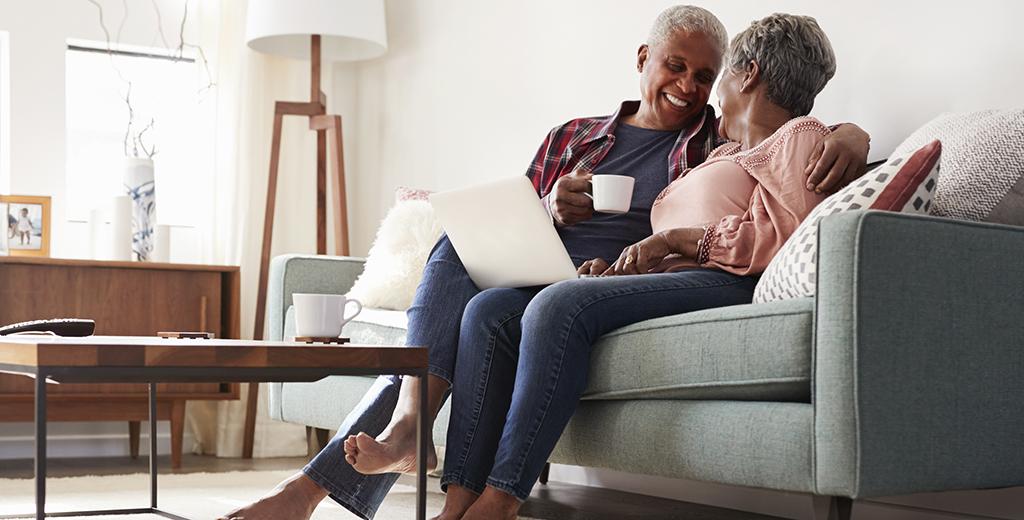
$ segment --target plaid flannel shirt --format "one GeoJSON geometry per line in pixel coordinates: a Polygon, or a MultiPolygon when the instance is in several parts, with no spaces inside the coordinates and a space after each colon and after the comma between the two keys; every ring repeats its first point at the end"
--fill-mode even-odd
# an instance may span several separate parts
{"type": "MultiPolygon", "coordinates": [[[[578,170],[586,172],[593,171],[609,152],[615,140],[614,132],[620,117],[636,113],[640,105],[639,101],[625,101],[613,115],[575,119],[552,129],[538,151],[527,173],[539,195],[544,198],[551,192],[557,179],[578,170]]],[[[675,180],[689,169],[701,164],[716,147],[727,142],[718,135],[716,113],[709,104],[703,117],[694,127],[681,130],[669,157],[669,180],[675,180]]]]}

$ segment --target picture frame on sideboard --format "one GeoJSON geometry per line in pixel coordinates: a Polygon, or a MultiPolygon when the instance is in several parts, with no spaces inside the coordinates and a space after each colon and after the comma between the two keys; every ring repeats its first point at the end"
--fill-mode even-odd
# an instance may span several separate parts
{"type": "MultiPolygon", "coordinates": [[[[9,254],[7,245],[9,230],[10,232],[10,225],[9,220],[4,228],[4,232],[2,236],[0,236],[0,256],[6,256],[9,254]]],[[[7,203],[0,203],[0,215],[8,215],[8,207],[7,203]]]]}
{"type": "Polygon", "coordinates": [[[29,256],[48,257],[50,253],[51,219],[50,205],[52,199],[48,196],[4,195],[0,195],[0,204],[4,205],[5,225],[5,231],[2,236],[7,252],[10,256],[29,256]]]}

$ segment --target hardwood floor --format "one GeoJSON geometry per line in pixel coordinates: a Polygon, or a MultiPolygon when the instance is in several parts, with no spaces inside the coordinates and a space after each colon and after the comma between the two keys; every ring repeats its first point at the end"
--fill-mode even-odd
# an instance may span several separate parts
{"type": "MultiPolygon", "coordinates": [[[[546,485],[537,485],[533,493],[521,510],[522,515],[549,520],[630,520],[635,519],[658,520],[766,520],[779,518],[605,489],[552,482],[546,485]]],[[[184,455],[181,469],[171,470],[169,457],[160,457],[159,464],[161,473],[183,474],[205,472],[297,470],[307,461],[302,458],[242,459],[191,455],[184,455]]],[[[65,477],[87,475],[112,475],[148,472],[148,463],[146,456],[133,460],[126,457],[116,458],[52,459],[48,462],[48,475],[54,477],[65,477]]],[[[33,478],[33,463],[32,459],[5,460],[0,466],[0,478],[33,478]]],[[[403,476],[399,481],[412,486],[416,484],[413,476],[403,476]]]]}

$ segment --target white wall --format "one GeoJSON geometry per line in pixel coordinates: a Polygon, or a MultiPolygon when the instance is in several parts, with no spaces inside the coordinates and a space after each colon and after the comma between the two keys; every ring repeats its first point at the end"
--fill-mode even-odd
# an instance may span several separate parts
{"type": "MultiPolygon", "coordinates": [[[[389,52],[382,58],[358,65],[358,120],[345,128],[355,134],[345,148],[353,163],[350,180],[355,252],[367,251],[377,223],[391,203],[392,190],[399,184],[442,190],[473,181],[523,173],[548,129],[573,117],[611,113],[620,100],[639,97],[634,55],[654,18],[670,1],[624,2],[613,0],[436,1],[392,0],[387,2],[389,52]]],[[[830,37],[838,59],[838,73],[819,98],[814,114],[828,122],[855,121],[872,134],[872,159],[884,157],[913,129],[942,111],[1023,105],[1024,51],[1017,24],[1024,16],[1024,5],[1014,1],[938,2],[896,2],[875,0],[833,3],[808,0],[736,0],[728,2],[694,2],[715,12],[733,35],[754,19],[778,11],[814,15],[830,37]]]]}

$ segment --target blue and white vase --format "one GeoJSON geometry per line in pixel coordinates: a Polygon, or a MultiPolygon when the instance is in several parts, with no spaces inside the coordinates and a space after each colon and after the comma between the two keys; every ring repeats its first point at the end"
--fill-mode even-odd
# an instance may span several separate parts
{"type": "Polygon", "coordinates": [[[147,158],[126,158],[123,180],[126,192],[132,201],[132,255],[135,260],[142,261],[147,261],[151,259],[154,243],[155,213],[155,189],[153,160],[147,158]]]}

